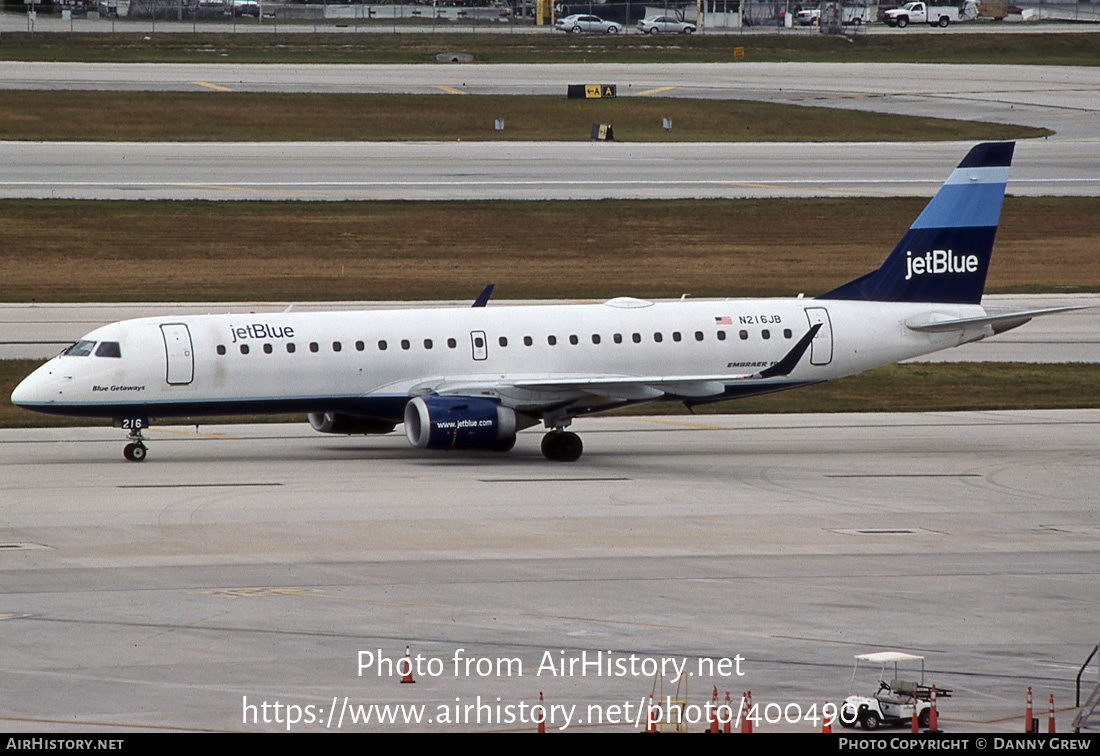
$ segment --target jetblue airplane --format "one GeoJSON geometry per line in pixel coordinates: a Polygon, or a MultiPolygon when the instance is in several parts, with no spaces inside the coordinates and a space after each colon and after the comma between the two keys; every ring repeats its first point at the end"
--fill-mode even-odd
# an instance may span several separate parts
{"type": "Polygon", "coordinates": [[[575,461],[582,455],[581,439],[565,429],[579,416],[657,400],[677,401],[689,406],[810,385],[986,338],[1063,308],[992,314],[980,304],[1015,143],[986,143],[971,150],[878,269],[814,299],[741,299],[652,302],[623,297],[592,305],[485,306],[488,289],[474,307],[133,319],[93,330],[21,382],[12,395],[14,405],[48,414],[105,418],[130,431],[124,458],[141,462],[148,452],[141,432],[152,418],[303,412],[319,433],[385,434],[403,422],[409,443],[423,449],[508,451],[518,431],[542,423],[547,430],[541,449],[550,460],[575,461]]]}

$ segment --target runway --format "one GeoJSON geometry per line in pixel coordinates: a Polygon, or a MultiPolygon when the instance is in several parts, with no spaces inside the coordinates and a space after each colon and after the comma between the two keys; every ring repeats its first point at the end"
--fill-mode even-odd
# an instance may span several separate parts
{"type": "MultiPolygon", "coordinates": [[[[564,142],[306,143],[52,143],[0,142],[0,160],[8,169],[0,180],[0,196],[18,198],[144,199],[292,199],[315,200],[394,199],[450,200],[467,199],[727,198],[793,196],[930,196],[971,144],[927,142],[915,133],[912,141],[826,144],[632,143],[624,132],[617,143],[564,142]]],[[[1021,195],[1095,196],[1100,189],[1100,72],[1087,67],[887,64],[866,65],[792,64],[307,66],[5,63],[0,63],[0,87],[27,89],[102,89],[208,91],[207,84],[239,91],[431,93],[444,97],[441,88],[476,94],[564,94],[568,84],[587,81],[617,83],[622,96],[734,98],[1029,125],[1055,130],[1054,138],[1019,142],[1008,192],[1021,195]]]]}
{"type": "MultiPolygon", "coordinates": [[[[925,654],[931,679],[956,691],[939,709],[947,732],[1020,732],[1023,694],[1030,684],[1042,700],[1052,691],[1067,727],[1073,676],[1095,641],[1082,623],[1099,598],[1097,557],[1100,411],[1015,413],[590,419],[577,424],[587,452],[577,465],[548,464],[538,452],[539,433],[524,432],[513,454],[427,454],[411,449],[402,437],[325,437],[302,425],[154,429],[149,462],[137,466],[121,460],[122,432],[110,428],[1,431],[0,638],[6,653],[0,696],[10,730],[280,730],[286,723],[245,721],[248,701],[316,706],[321,721],[291,726],[294,731],[333,729],[328,712],[350,703],[438,705],[489,700],[580,705],[569,729],[632,729],[629,725],[595,727],[581,712],[639,701],[654,683],[644,675],[537,675],[547,652],[556,660],[597,654],[686,659],[696,671],[699,659],[742,657],[742,675],[696,675],[689,680],[688,699],[703,704],[713,686],[805,710],[847,694],[853,654],[892,647],[925,654]],[[360,651],[399,659],[407,646],[442,669],[405,686],[389,675],[359,674],[360,651]],[[492,660],[519,659],[523,675],[453,673],[454,655],[492,660]]],[[[343,730],[523,730],[489,715],[483,723],[355,725],[343,730]]],[[[814,731],[813,722],[781,722],[756,729],[814,731]]]]}
{"type": "MultiPolygon", "coordinates": [[[[177,317],[215,313],[252,313],[281,312],[292,306],[297,311],[319,311],[437,306],[469,306],[469,302],[248,302],[202,303],[0,304],[0,359],[46,359],[97,327],[116,321],[142,317],[177,317]]],[[[1049,294],[1045,295],[989,295],[982,300],[992,311],[1008,312],[1059,307],[1085,307],[1089,309],[1040,318],[1008,333],[917,359],[926,362],[1023,362],[1046,363],[1073,362],[1100,363],[1100,294],[1049,294]]],[[[532,302],[494,300],[492,307],[532,302]]],[[[608,292],[609,297],[626,293],[608,292]]]]}

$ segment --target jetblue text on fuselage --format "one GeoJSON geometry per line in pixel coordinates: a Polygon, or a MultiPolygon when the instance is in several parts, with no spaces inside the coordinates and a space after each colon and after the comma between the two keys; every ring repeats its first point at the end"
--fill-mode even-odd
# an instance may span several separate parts
{"type": "Polygon", "coordinates": [[[288,326],[275,326],[263,323],[256,323],[241,327],[229,326],[232,338],[232,343],[249,338],[256,339],[264,339],[291,338],[295,335],[293,328],[288,326]]]}
{"type": "Polygon", "coordinates": [[[909,280],[915,275],[953,273],[972,273],[978,271],[979,261],[977,255],[955,255],[952,250],[931,250],[915,257],[911,251],[907,252],[907,273],[905,280],[909,280]]]}

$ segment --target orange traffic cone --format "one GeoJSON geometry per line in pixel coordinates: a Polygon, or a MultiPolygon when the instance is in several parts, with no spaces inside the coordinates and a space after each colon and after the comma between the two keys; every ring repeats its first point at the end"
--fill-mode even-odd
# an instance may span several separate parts
{"type": "Polygon", "coordinates": [[[938,722],[937,699],[936,688],[932,685],[931,694],[931,707],[929,717],[929,732],[938,732],[938,722]]]}
{"type": "Polygon", "coordinates": [[[743,701],[743,708],[745,709],[744,716],[741,723],[741,733],[753,733],[752,721],[749,715],[751,711],[751,691],[747,691],[744,696],[743,701]]]}
{"type": "Polygon", "coordinates": [[[1031,686],[1029,686],[1027,690],[1027,694],[1025,714],[1025,733],[1031,733],[1033,730],[1033,715],[1032,692],[1031,686]]]}
{"type": "Polygon", "coordinates": [[[653,698],[651,693],[649,699],[649,706],[646,717],[647,721],[645,733],[656,733],[656,723],[653,714],[653,698]]]}
{"type": "Polygon", "coordinates": [[[727,715],[728,717],[723,726],[723,732],[727,734],[731,734],[732,709],[730,693],[727,689],[725,697],[727,715]]]}
{"type": "Polygon", "coordinates": [[[831,726],[829,718],[824,716],[824,711],[828,706],[827,700],[823,709],[822,726],[821,733],[826,734],[832,734],[831,726]]]}
{"type": "Polygon", "coordinates": [[[407,644],[406,651],[406,655],[404,659],[405,667],[405,671],[402,677],[401,684],[411,684],[415,683],[412,673],[411,655],[409,646],[407,644]]]}
{"type": "Polygon", "coordinates": [[[713,687],[712,704],[710,715],[710,721],[709,732],[715,734],[719,734],[719,729],[717,712],[718,702],[718,692],[716,686],[713,687]]]}
{"type": "Polygon", "coordinates": [[[1048,729],[1048,734],[1053,734],[1056,732],[1055,725],[1055,719],[1053,695],[1051,692],[1049,700],[1048,729]]]}
{"type": "Polygon", "coordinates": [[[546,731],[545,726],[546,713],[543,703],[543,693],[541,690],[539,694],[538,719],[537,732],[544,735],[546,731]]]}

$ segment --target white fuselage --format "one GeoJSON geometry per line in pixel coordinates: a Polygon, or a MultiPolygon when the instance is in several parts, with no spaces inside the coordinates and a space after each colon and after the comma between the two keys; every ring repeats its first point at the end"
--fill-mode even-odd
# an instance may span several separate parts
{"type": "MultiPolygon", "coordinates": [[[[985,311],[978,305],[903,303],[800,299],[708,300],[649,302],[619,298],[603,304],[540,305],[266,314],[241,314],[129,320],[101,327],[83,337],[87,342],[118,342],[121,356],[59,356],[37,370],[12,394],[15,403],[43,412],[106,417],[235,414],[250,411],[327,412],[356,406],[365,414],[398,418],[409,396],[454,388],[497,397],[506,405],[537,418],[545,407],[598,394],[591,389],[545,391],[509,388],[516,382],[546,379],[639,378],[661,376],[745,376],[780,361],[815,323],[823,323],[810,347],[789,375],[775,379],[775,389],[837,378],[984,337],[992,332],[988,327],[945,333],[917,333],[905,323],[983,316],[985,311]]],[[[662,397],[639,395],[645,398],[682,398],[675,388],[664,387],[662,397]]]]}

